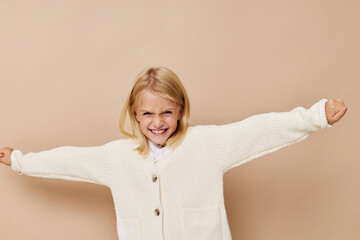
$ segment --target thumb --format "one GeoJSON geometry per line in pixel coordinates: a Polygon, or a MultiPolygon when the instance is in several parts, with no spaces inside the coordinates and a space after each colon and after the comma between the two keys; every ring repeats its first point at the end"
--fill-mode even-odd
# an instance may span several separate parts
{"type": "Polygon", "coordinates": [[[4,159],[2,158],[6,155],[2,152],[0,152],[0,163],[2,163],[4,159]]]}
{"type": "Polygon", "coordinates": [[[333,119],[334,123],[339,121],[345,114],[347,110],[347,107],[342,107],[333,117],[333,119]]]}

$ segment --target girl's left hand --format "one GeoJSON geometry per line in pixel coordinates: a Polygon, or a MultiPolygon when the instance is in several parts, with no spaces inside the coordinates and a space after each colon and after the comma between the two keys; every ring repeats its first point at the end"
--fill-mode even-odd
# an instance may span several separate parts
{"type": "Polygon", "coordinates": [[[347,110],[347,108],[344,104],[344,101],[341,99],[332,99],[334,98],[330,99],[326,102],[325,107],[326,115],[328,123],[331,125],[339,121],[345,114],[347,110]]]}

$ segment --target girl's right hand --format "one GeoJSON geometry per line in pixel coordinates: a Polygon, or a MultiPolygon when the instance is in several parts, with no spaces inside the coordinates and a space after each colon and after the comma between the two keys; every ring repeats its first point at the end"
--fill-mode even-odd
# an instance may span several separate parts
{"type": "Polygon", "coordinates": [[[2,163],[8,166],[11,166],[11,153],[12,153],[14,149],[10,148],[11,147],[6,147],[1,149],[0,150],[0,163],[2,163]]]}

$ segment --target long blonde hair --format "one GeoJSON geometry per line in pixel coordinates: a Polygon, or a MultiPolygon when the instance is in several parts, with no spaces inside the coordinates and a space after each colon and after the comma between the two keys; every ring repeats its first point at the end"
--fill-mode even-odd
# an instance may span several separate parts
{"type": "Polygon", "coordinates": [[[133,139],[138,143],[138,147],[135,149],[142,155],[147,155],[149,151],[149,147],[147,138],[142,133],[138,122],[135,116],[135,109],[139,98],[145,91],[149,90],[154,94],[168,99],[180,105],[182,114],[180,119],[178,121],[177,129],[167,141],[166,144],[167,147],[173,147],[177,146],[181,143],[185,136],[190,123],[189,124],[190,112],[190,105],[187,93],[178,76],[168,68],[164,67],[149,67],[140,72],[130,93],[127,98],[120,117],[119,127],[122,134],[133,139]],[[125,121],[128,113],[130,119],[132,132],[130,133],[125,130],[125,121]]]}

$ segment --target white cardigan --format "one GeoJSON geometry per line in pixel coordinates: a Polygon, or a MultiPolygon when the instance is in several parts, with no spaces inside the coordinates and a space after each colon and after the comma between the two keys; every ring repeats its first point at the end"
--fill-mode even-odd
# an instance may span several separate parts
{"type": "Polygon", "coordinates": [[[223,175],[230,169],[294,143],[301,141],[317,130],[330,127],[326,118],[324,105],[328,99],[322,99],[309,109],[298,107],[288,112],[277,112],[255,115],[238,122],[222,125],[202,125],[190,127],[184,140],[176,149],[168,147],[164,151],[162,161],[154,162],[154,155],[151,151],[147,157],[143,157],[133,150],[135,146],[131,139],[120,139],[109,142],[101,146],[85,147],[64,146],[37,153],[31,152],[23,155],[21,151],[15,149],[11,156],[12,170],[32,176],[91,182],[106,185],[111,189],[116,211],[118,236],[121,240],[230,240],[231,236],[224,205],[223,184],[223,175]]]}

